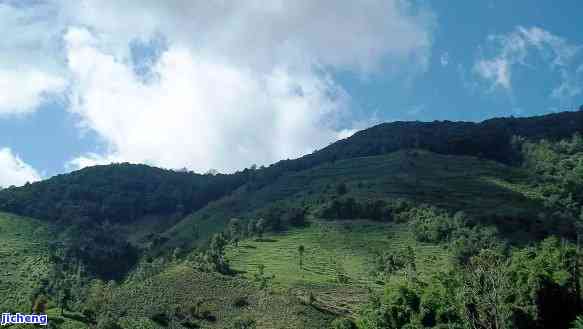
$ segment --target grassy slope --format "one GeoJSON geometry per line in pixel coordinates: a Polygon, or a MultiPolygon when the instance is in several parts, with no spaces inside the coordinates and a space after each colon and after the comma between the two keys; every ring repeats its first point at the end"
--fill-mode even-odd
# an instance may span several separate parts
{"type": "MultiPolygon", "coordinates": [[[[255,212],[278,200],[297,205],[312,205],[313,211],[336,196],[336,184],[344,181],[348,186],[348,195],[360,199],[387,199],[402,198],[430,204],[453,211],[462,210],[474,216],[492,215],[526,216],[536,212],[540,204],[536,195],[532,195],[528,187],[528,176],[518,169],[473,157],[440,155],[423,151],[402,151],[387,155],[344,160],[284,176],[274,183],[257,191],[241,189],[229,197],[214,203],[178,224],[175,239],[187,239],[194,225],[199,232],[206,226],[205,232],[219,231],[221,226],[213,227],[211,223],[225,223],[227,218],[254,216],[255,212]]],[[[339,313],[353,313],[367,297],[367,288],[380,289],[371,273],[374,251],[401,248],[412,246],[416,251],[418,269],[422,275],[429,275],[436,269],[443,269],[449,264],[447,251],[440,246],[417,243],[404,224],[383,224],[360,220],[327,222],[313,218],[311,226],[269,236],[264,239],[243,241],[239,247],[229,249],[228,257],[233,267],[251,279],[260,264],[264,264],[266,273],[275,275],[274,286],[289,289],[297,295],[313,294],[321,306],[339,313]],[[299,269],[298,245],[305,246],[304,269],[299,269]],[[338,283],[338,272],[348,276],[348,283],[338,283]]]]}
{"type": "MultiPolygon", "coordinates": [[[[50,265],[48,254],[49,228],[45,222],[38,220],[0,212],[0,296],[0,312],[18,312],[29,313],[31,305],[30,296],[34,289],[41,279],[45,278],[50,265]]],[[[49,322],[56,322],[61,329],[82,329],[87,327],[84,323],[68,318],[62,318],[55,309],[48,310],[49,322]]],[[[31,326],[14,326],[14,328],[31,328],[31,326]]]]}
{"type": "Polygon", "coordinates": [[[235,270],[242,272],[245,277],[252,278],[257,271],[258,264],[263,264],[268,275],[275,275],[273,282],[276,287],[291,289],[297,294],[306,294],[309,290],[320,303],[341,313],[353,313],[361,304],[367,300],[368,288],[381,289],[383,285],[377,284],[372,272],[375,251],[401,250],[411,246],[416,252],[416,263],[420,276],[429,275],[436,268],[445,268],[449,263],[448,252],[439,246],[416,242],[405,224],[385,224],[366,221],[337,221],[333,222],[317,222],[306,228],[293,230],[282,234],[269,235],[260,240],[245,240],[237,247],[229,247],[227,258],[235,270]],[[299,267],[298,245],[303,245],[305,249],[302,268],[299,267]],[[339,281],[339,273],[346,277],[347,281],[339,281]]]}
{"type": "Polygon", "coordinates": [[[17,311],[29,311],[30,305],[29,297],[36,284],[46,275],[48,264],[48,227],[43,222],[28,218],[19,217],[12,214],[0,213],[0,294],[2,298],[0,302],[0,307],[2,311],[12,310],[17,311]]]}
{"type": "Polygon", "coordinates": [[[361,199],[383,199],[402,198],[430,204],[455,211],[463,210],[472,215],[481,216],[494,214],[515,216],[534,213],[539,206],[535,196],[530,195],[527,188],[528,177],[518,169],[506,166],[492,161],[480,159],[474,157],[441,155],[425,151],[400,151],[386,155],[343,160],[283,176],[273,183],[258,190],[249,190],[244,186],[231,195],[213,203],[187,217],[167,232],[172,245],[187,245],[207,237],[212,233],[222,230],[229,218],[254,216],[256,212],[267,207],[275,201],[284,201],[290,204],[319,206],[334,197],[336,184],[344,182],[349,186],[349,195],[361,199]]]}
{"type": "MultiPolygon", "coordinates": [[[[154,314],[162,313],[177,309],[188,310],[199,300],[203,301],[203,307],[211,311],[212,315],[216,317],[216,321],[198,320],[194,321],[205,328],[225,328],[236,318],[244,315],[250,316],[256,320],[259,328],[326,328],[333,317],[321,313],[312,307],[304,305],[295,297],[284,294],[271,294],[240,278],[208,273],[201,273],[194,270],[186,263],[171,266],[160,274],[146,280],[123,285],[117,290],[112,307],[112,312],[121,316],[120,324],[127,329],[161,328],[158,324],[149,318],[154,314]],[[245,297],[249,305],[241,307],[235,306],[235,302],[238,297],[245,297]]],[[[183,328],[178,324],[177,328],[183,328]]]]}
{"type": "MultiPolygon", "coordinates": [[[[228,255],[235,269],[245,272],[244,276],[251,277],[258,263],[265,264],[267,274],[275,274],[274,287],[280,291],[291,290],[291,294],[267,294],[241,278],[231,278],[194,272],[187,266],[174,266],[158,276],[143,282],[122,285],[112,311],[125,314],[122,322],[125,328],[158,328],[148,317],[165,305],[177,304],[187,309],[197,298],[203,298],[216,313],[218,322],[203,324],[212,327],[223,327],[239,315],[250,314],[259,320],[259,328],[322,328],[330,318],[311,307],[302,304],[293,296],[315,294],[315,306],[341,313],[351,313],[366,299],[367,287],[379,287],[370,274],[372,254],[375,249],[403,248],[411,244],[417,252],[419,269],[423,275],[447,263],[447,254],[440,247],[417,244],[403,225],[374,223],[361,221],[324,222],[316,220],[309,227],[271,236],[263,242],[245,240],[237,250],[230,250],[228,255]],[[248,295],[251,305],[243,309],[232,307],[232,301],[239,295],[248,295]],[[300,243],[306,247],[305,269],[299,270],[297,248],[300,243]],[[349,277],[349,283],[337,283],[337,269],[349,277]]],[[[473,215],[527,213],[537,211],[537,196],[529,193],[528,178],[518,170],[490,161],[469,157],[440,155],[422,151],[401,151],[386,155],[338,161],[311,169],[282,176],[272,184],[257,190],[241,188],[231,195],[211,204],[181,221],[168,232],[171,244],[180,245],[203,241],[211,233],[220,231],[229,218],[236,216],[246,218],[278,201],[296,205],[311,205],[313,210],[335,197],[335,186],[342,181],[348,185],[348,195],[360,199],[383,199],[404,198],[454,210],[464,210],[473,215]]],[[[26,305],[31,286],[26,285],[37,280],[42,270],[42,259],[46,259],[46,249],[32,243],[46,241],[46,229],[34,220],[17,221],[14,216],[2,215],[0,219],[2,255],[21,255],[26,260],[15,261],[3,256],[2,281],[0,285],[4,291],[15,294],[16,304],[26,305]],[[15,273],[35,276],[18,279],[15,273]],[[23,288],[8,289],[19,283],[23,288]],[[28,238],[36,230],[36,239],[28,238]]]]}
{"type": "Polygon", "coordinates": [[[306,228],[293,230],[280,234],[267,235],[262,239],[244,240],[238,247],[230,246],[227,256],[233,268],[244,273],[244,275],[251,278],[257,271],[257,264],[265,264],[265,273],[276,275],[274,283],[285,287],[298,285],[327,283],[336,285],[338,272],[344,273],[350,280],[350,285],[359,286],[367,286],[374,283],[374,278],[370,275],[373,268],[373,256],[376,251],[401,250],[411,245],[417,252],[417,262],[419,273],[430,273],[429,267],[437,263],[442,265],[448,262],[444,249],[436,245],[422,243],[415,241],[406,224],[387,224],[364,221],[336,221],[332,222],[317,222],[306,228]],[[301,244],[305,247],[302,269],[299,266],[299,257],[298,248],[301,244]]]}

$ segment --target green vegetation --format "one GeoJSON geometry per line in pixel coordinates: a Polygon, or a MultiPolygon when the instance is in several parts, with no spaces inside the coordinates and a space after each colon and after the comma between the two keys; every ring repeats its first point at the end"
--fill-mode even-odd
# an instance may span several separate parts
{"type": "Polygon", "coordinates": [[[105,313],[125,328],[157,328],[174,325],[178,328],[253,328],[251,322],[257,328],[323,328],[333,319],[328,315],[322,314],[308,305],[302,304],[296,297],[285,294],[274,294],[267,290],[260,289],[253,284],[240,278],[196,271],[190,260],[180,263],[167,265],[164,271],[145,280],[129,282],[113,289],[111,302],[104,309],[100,309],[100,313],[105,313]]]}
{"type": "MultiPolygon", "coordinates": [[[[344,221],[338,222],[319,222],[305,228],[291,230],[284,233],[267,235],[260,239],[251,239],[240,242],[238,247],[231,246],[227,253],[227,258],[233,269],[242,273],[246,277],[252,279],[262,267],[267,275],[273,277],[273,287],[281,291],[289,291],[302,298],[311,293],[320,307],[342,313],[353,314],[367,299],[369,287],[378,290],[382,290],[384,278],[377,268],[377,255],[389,250],[402,251],[412,246],[416,252],[416,265],[422,275],[431,273],[434,267],[448,266],[448,252],[441,247],[416,241],[405,224],[385,224],[367,221],[344,221]],[[302,268],[298,266],[298,246],[304,247],[302,268]]],[[[404,272],[394,273],[394,278],[404,278],[404,272]]]]}
{"type": "Polygon", "coordinates": [[[245,276],[252,277],[260,264],[265,266],[266,273],[275,275],[274,284],[284,288],[321,283],[336,284],[343,280],[350,282],[346,286],[357,286],[365,287],[376,282],[375,257],[379,252],[390,250],[404,250],[409,246],[414,247],[418,254],[417,259],[418,266],[422,272],[433,266],[446,263],[447,253],[439,246],[416,241],[405,224],[384,224],[367,221],[322,222],[313,223],[307,228],[289,230],[280,234],[269,234],[260,239],[251,239],[240,242],[238,247],[231,246],[227,253],[227,259],[235,271],[243,272],[245,276]],[[298,246],[304,246],[302,267],[298,266],[298,246]]]}
{"type": "Polygon", "coordinates": [[[376,126],[300,159],[283,161],[266,168],[252,168],[230,175],[200,175],[127,164],[94,167],[19,188],[0,190],[0,210],[35,218],[0,213],[0,287],[2,311],[49,313],[52,328],[237,328],[311,328],[356,329],[407,328],[581,328],[583,309],[581,239],[583,235],[583,139],[577,133],[583,132],[583,112],[519,119],[494,119],[479,123],[395,123],[376,126]]]}
{"type": "Polygon", "coordinates": [[[5,311],[12,310],[25,311],[30,310],[32,304],[30,299],[37,282],[46,277],[49,265],[48,241],[49,237],[47,225],[39,221],[20,217],[0,212],[0,293],[2,297],[0,301],[0,308],[5,311]]]}

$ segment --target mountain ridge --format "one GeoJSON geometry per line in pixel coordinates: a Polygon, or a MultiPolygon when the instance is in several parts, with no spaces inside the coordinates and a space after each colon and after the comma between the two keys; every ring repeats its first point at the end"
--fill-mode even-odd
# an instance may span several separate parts
{"type": "Polygon", "coordinates": [[[245,169],[232,174],[205,175],[162,169],[145,165],[125,163],[97,166],[55,176],[49,179],[19,187],[8,188],[0,191],[0,209],[21,215],[54,221],[73,216],[118,222],[133,221],[143,215],[154,214],[169,215],[190,213],[231,193],[244,184],[256,189],[266,185],[288,172],[296,172],[344,159],[380,155],[411,148],[422,149],[441,154],[476,156],[512,165],[520,162],[520,157],[512,141],[516,135],[530,140],[550,139],[556,140],[583,132],[583,111],[557,113],[525,118],[493,118],[477,123],[444,121],[422,122],[417,121],[411,122],[400,121],[380,124],[358,132],[352,136],[334,143],[320,150],[296,159],[279,161],[269,166],[256,169],[245,169]]]}

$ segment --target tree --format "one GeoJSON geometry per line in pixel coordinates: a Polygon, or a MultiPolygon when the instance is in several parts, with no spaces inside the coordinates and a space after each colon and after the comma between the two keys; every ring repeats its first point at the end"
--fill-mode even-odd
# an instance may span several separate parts
{"type": "Polygon", "coordinates": [[[224,257],[224,250],[228,243],[227,239],[225,237],[223,233],[219,233],[212,236],[209,249],[206,254],[206,259],[211,263],[215,270],[220,273],[227,274],[230,272],[229,266],[227,262],[224,257]]]}
{"type": "Polygon", "coordinates": [[[298,208],[294,207],[287,210],[285,214],[286,221],[291,225],[297,227],[301,227],[306,225],[306,209],[304,208],[298,208]]]}
{"type": "Polygon", "coordinates": [[[260,238],[262,238],[265,231],[266,230],[267,222],[264,218],[260,218],[256,223],[255,227],[255,231],[259,237],[260,238]]]}
{"type": "Polygon", "coordinates": [[[338,184],[336,188],[336,191],[338,195],[343,195],[347,193],[348,192],[347,185],[343,182],[339,184],[338,184]]]}
{"type": "Polygon", "coordinates": [[[64,315],[64,311],[68,309],[69,307],[69,303],[71,299],[71,293],[70,282],[68,279],[64,279],[61,284],[60,288],[57,294],[57,304],[59,307],[60,311],[60,315],[63,316],[64,315]]]}
{"type": "Polygon", "coordinates": [[[230,239],[236,247],[237,245],[238,247],[238,243],[242,234],[242,228],[241,221],[237,218],[232,218],[229,222],[228,228],[230,239]]]}
{"type": "Polygon", "coordinates": [[[210,251],[215,254],[220,255],[224,254],[224,249],[227,245],[227,241],[223,233],[217,233],[219,234],[214,234],[212,238],[211,239],[210,247],[210,251]]]}
{"type": "Polygon", "coordinates": [[[268,277],[265,273],[265,265],[261,264],[258,264],[258,270],[256,274],[255,272],[254,279],[255,281],[259,283],[260,287],[260,289],[264,289],[267,288],[271,280],[276,276],[273,275],[268,277]]]}
{"type": "Polygon", "coordinates": [[[474,329],[500,329],[511,328],[512,309],[506,301],[511,290],[511,285],[506,270],[508,263],[503,256],[492,250],[484,249],[470,260],[470,267],[466,274],[465,280],[462,292],[462,302],[464,305],[464,313],[465,321],[474,329]]]}
{"type": "Polygon", "coordinates": [[[299,259],[299,266],[301,270],[303,267],[303,257],[305,250],[304,246],[303,245],[299,245],[298,247],[299,259]]]}
{"type": "Polygon", "coordinates": [[[43,314],[46,312],[46,308],[48,301],[47,297],[45,295],[41,294],[36,297],[32,310],[33,314],[43,314]]]}
{"type": "MultiPolygon", "coordinates": [[[[573,322],[571,326],[571,329],[583,329],[583,316],[578,316],[573,322]]],[[[583,104],[581,109],[582,111],[583,109],[583,104]]]]}
{"type": "Polygon", "coordinates": [[[332,329],[357,329],[356,324],[352,321],[350,319],[344,318],[336,318],[332,323],[332,329]]]}
{"type": "Polygon", "coordinates": [[[256,327],[256,322],[253,318],[249,317],[242,317],[237,319],[236,319],[231,326],[230,329],[255,329],[256,327]]]}
{"type": "Polygon", "coordinates": [[[88,292],[83,309],[83,313],[88,319],[92,321],[96,321],[98,315],[104,314],[105,308],[111,303],[113,299],[113,295],[115,287],[115,282],[111,281],[105,284],[102,280],[96,279],[91,282],[89,286],[88,292]]]}
{"type": "Polygon", "coordinates": [[[246,233],[248,237],[251,237],[256,234],[256,229],[257,221],[254,219],[249,219],[247,225],[247,231],[246,233]]]}

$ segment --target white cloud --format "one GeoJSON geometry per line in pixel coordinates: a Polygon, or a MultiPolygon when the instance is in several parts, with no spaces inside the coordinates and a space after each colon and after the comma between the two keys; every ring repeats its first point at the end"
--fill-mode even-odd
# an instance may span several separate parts
{"type": "Polygon", "coordinates": [[[478,74],[483,78],[487,80],[491,80],[494,86],[501,87],[508,90],[511,89],[511,72],[510,67],[512,64],[508,59],[504,58],[497,58],[490,60],[483,60],[478,62],[474,67],[474,72],[478,74]]]}
{"type": "Polygon", "coordinates": [[[375,69],[388,57],[397,61],[414,62],[422,67],[426,65],[431,45],[431,33],[435,20],[431,12],[422,8],[412,8],[408,1],[398,0],[373,0],[362,2],[312,1],[306,0],[292,1],[276,0],[267,2],[260,0],[238,1],[195,1],[173,0],[162,2],[155,0],[136,0],[124,1],[107,0],[103,1],[63,1],[64,10],[73,22],[89,26],[102,33],[109,46],[123,46],[135,38],[148,39],[160,33],[172,43],[187,45],[196,52],[226,59],[235,64],[269,69],[280,63],[303,65],[314,62],[339,68],[369,71],[375,69]]]}
{"type": "Polygon", "coordinates": [[[474,73],[486,81],[490,82],[492,90],[498,88],[508,91],[512,91],[512,73],[518,67],[533,69],[541,67],[530,63],[537,59],[543,61],[547,64],[545,68],[558,75],[561,82],[559,86],[555,86],[550,93],[551,97],[564,101],[582,93],[583,77],[575,72],[573,68],[583,47],[571,44],[565,39],[538,27],[525,28],[520,26],[513,31],[504,35],[489,35],[488,40],[488,46],[494,48],[494,54],[491,58],[483,56],[476,61],[473,68],[474,73]]]}
{"type": "Polygon", "coordinates": [[[21,114],[34,111],[46,98],[48,94],[55,93],[59,93],[63,91],[66,83],[61,77],[51,75],[35,69],[30,69],[24,68],[21,70],[12,68],[8,70],[4,70],[0,68],[0,115],[15,114],[17,113],[21,114]]]}
{"type": "MultiPolygon", "coordinates": [[[[62,36],[61,40],[40,49],[52,52],[62,65],[56,69],[36,57],[24,63],[43,64],[35,68],[51,77],[63,77],[67,83],[57,84],[57,80],[36,94],[36,101],[22,107],[29,109],[40,103],[48,90],[67,90],[71,112],[76,114],[83,129],[96,132],[106,147],[106,151],[77,156],[67,165],[71,168],[114,161],[144,162],[159,166],[204,171],[210,168],[230,171],[254,164],[266,164],[282,159],[303,155],[351,133],[355,129],[343,120],[350,117],[350,97],[333,78],[332,72],[350,71],[356,74],[372,75],[381,67],[397,73],[416,74],[427,70],[435,18],[428,9],[413,6],[406,0],[372,0],[363,2],[311,1],[178,1],[130,0],[76,1],[54,0],[44,4],[54,15],[41,15],[30,29],[35,32],[47,29],[43,38],[30,33],[30,44],[53,39],[55,33],[62,36]],[[152,40],[163,40],[163,48],[155,49],[155,55],[145,63],[137,63],[131,52],[131,45],[136,42],[147,43],[152,40]],[[135,71],[136,65],[150,72],[147,80],[135,71]]],[[[24,17],[31,17],[31,11],[27,8],[24,17]]],[[[17,27],[25,24],[20,20],[13,23],[17,27]]]]}
{"type": "Polygon", "coordinates": [[[162,166],[176,168],[184,166],[201,171],[212,168],[229,171],[256,163],[265,164],[281,158],[294,157],[310,152],[313,148],[339,138],[334,124],[336,119],[346,108],[349,98],[333,81],[310,71],[293,71],[283,68],[275,68],[269,73],[260,74],[211,59],[193,56],[188,50],[178,47],[169,48],[154,65],[153,72],[159,78],[149,82],[142,82],[127,65],[93,47],[94,41],[86,30],[72,29],[67,34],[69,67],[75,78],[72,110],[82,118],[84,126],[97,132],[110,147],[110,153],[100,157],[94,155],[73,161],[80,165],[114,159],[136,162],[144,162],[162,166]]]}
{"type": "Polygon", "coordinates": [[[40,4],[34,10],[28,7],[15,7],[5,3],[0,3],[0,30],[2,34],[0,41],[0,99],[0,116],[33,112],[50,94],[61,93],[64,89],[66,82],[61,68],[58,63],[55,47],[59,39],[59,32],[56,26],[50,22],[53,12],[50,6],[40,4]]]}
{"type": "Polygon", "coordinates": [[[14,185],[19,186],[28,182],[32,182],[40,180],[40,176],[34,168],[24,162],[8,148],[0,148],[0,187],[6,187],[14,185]]]}

